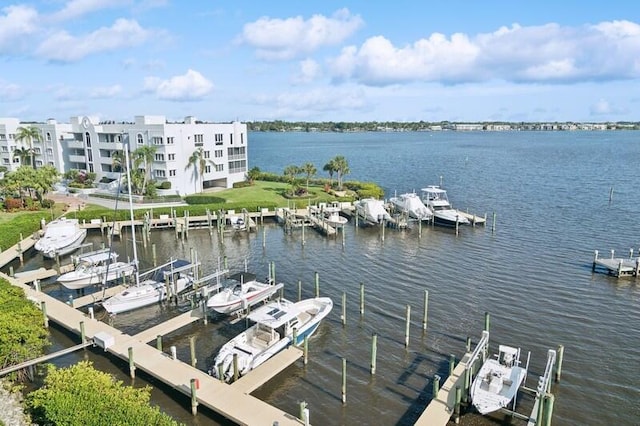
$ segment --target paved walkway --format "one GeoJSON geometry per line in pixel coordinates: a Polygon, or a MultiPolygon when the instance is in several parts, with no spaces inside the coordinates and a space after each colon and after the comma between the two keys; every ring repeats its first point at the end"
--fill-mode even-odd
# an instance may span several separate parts
{"type": "MultiPolygon", "coordinates": [[[[69,207],[68,211],[72,212],[84,209],[86,205],[91,204],[101,206],[110,209],[115,209],[116,205],[116,200],[89,196],[81,194],[50,193],[45,197],[53,200],[57,203],[66,203],[69,207]]],[[[133,203],[133,209],[145,209],[167,207],[172,207],[187,206],[187,204],[183,202],[173,202],[169,203],[133,203]]],[[[120,199],[117,203],[118,210],[129,210],[129,204],[127,200],[120,199]]]]}

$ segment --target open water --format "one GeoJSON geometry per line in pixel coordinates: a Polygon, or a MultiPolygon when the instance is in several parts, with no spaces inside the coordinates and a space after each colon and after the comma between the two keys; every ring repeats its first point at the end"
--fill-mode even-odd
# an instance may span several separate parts
{"type": "MultiPolygon", "coordinates": [[[[267,276],[268,262],[275,262],[277,280],[285,283],[285,297],[298,299],[298,280],[302,281],[302,298],[314,296],[314,272],[320,273],[320,294],[334,298],[334,309],[310,342],[310,363],[305,367],[298,362],[254,394],[296,416],[299,401],[307,401],[313,425],[406,425],[414,423],[431,398],[433,375],[447,376],[449,355],[462,356],[467,335],[477,343],[484,325],[484,312],[490,312],[492,353],[499,343],[522,347],[523,358],[532,353],[527,385],[534,388],[546,362],[546,350],[565,345],[562,380],[551,388],[556,398],[553,425],[640,425],[640,282],[634,278],[615,278],[590,271],[594,249],[606,256],[612,248],[619,256],[640,248],[639,191],[640,132],[428,132],[420,133],[252,133],[250,137],[250,166],[280,174],[287,165],[313,162],[322,176],[322,166],[337,154],[347,157],[351,172],[346,179],[377,182],[385,189],[387,197],[442,182],[454,207],[489,217],[488,227],[462,227],[457,237],[452,229],[423,227],[421,238],[416,226],[404,231],[386,229],[384,242],[379,228],[365,229],[347,225],[344,239],[326,238],[308,229],[303,246],[301,232],[286,233],[278,225],[268,224],[263,249],[262,231],[225,238],[224,243],[204,230],[190,231],[188,241],[176,241],[173,231],[153,231],[152,240],[158,248],[158,258],[189,257],[191,247],[198,252],[205,274],[212,272],[225,255],[231,269],[244,269],[244,262],[259,276],[267,276]],[[377,375],[369,375],[371,333],[378,333],[377,375]],[[347,403],[340,402],[342,358],[347,360],[347,403]],[[428,330],[422,333],[423,291],[429,290],[428,330]],[[404,347],[406,305],[411,306],[410,344],[404,347]],[[366,305],[363,317],[359,311],[360,282],[365,285],[366,305]],[[342,296],[346,295],[346,326],[341,324],[342,296]],[[494,233],[490,222],[494,212],[497,216],[494,233]]],[[[231,326],[224,318],[216,317],[208,326],[194,325],[164,338],[165,348],[176,345],[180,359],[189,362],[189,336],[197,335],[198,368],[207,369],[218,348],[242,329],[242,323],[231,326]]],[[[192,419],[188,399],[158,385],[153,392],[153,402],[186,424],[213,425],[224,422],[209,412],[192,419]]],[[[132,334],[189,308],[186,304],[177,307],[155,306],[116,316],[114,325],[132,334]]],[[[86,356],[127,383],[127,366],[90,352],[57,361],[63,365],[86,356]]],[[[486,418],[468,413],[461,424],[474,425],[502,424],[502,416],[486,418]]],[[[45,289],[63,299],[71,294],[55,283],[45,289]]],[[[117,243],[122,259],[132,252],[129,245],[117,243]]],[[[66,336],[56,332],[56,345],[70,345],[66,336]]],[[[140,247],[140,254],[150,265],[151,249],[140,247]]],[[[30,268],[40,266],[42,259],[35,256],[26,266],[30,268]]],[[[525,412],[532,402],[523,397],[518,405],[525,412]]],[[[138,376],[134,385],[157,384],[138,376]]],[[[99,233],[89,238],[99,244],[99,233]]]]}

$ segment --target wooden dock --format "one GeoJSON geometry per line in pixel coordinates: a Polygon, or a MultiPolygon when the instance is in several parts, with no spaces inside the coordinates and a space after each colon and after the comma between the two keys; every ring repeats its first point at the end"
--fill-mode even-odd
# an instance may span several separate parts
{"type": "Polygon", "coordinates": [[[633,254],[633,250],[630,250],[629,258],[618,258],[614,257],[614,252],[612,249],[610,258],[599,258],[599,253],[596,249],[594,253],[594,258],[592,266],[592,272],[603,272],[616,277],[623,277],[638,276],[640,273],[640,256],[634,257],[633,254]]]}
{"type": "MultiPolygon", "coordinates": [[[[103,345],[105,350],[129,362],[132,377],[136,370],[141,370],[191,398],[196,403],[191,407],[195,416],[198,405],[202,405],[241,425],[273,424],[286,425],[300,425],[304,423],[295,417],[252,396],[249,393],[295,361],[302,355],[300,349],[296,348],[282,352],[274,357],[252,378],[252,372],[246,375],[243,383],[239,380],[235,386],[224,383],[180,360],[173,359],[165,353],[149,345],[145,341],[151,333],[156,334],[161,329],[154,329],[135,336],[130,336],[104,323],[88,317],[65,303],[23,284],[4,274],[0,274],[5,279],[24,290],[27,297],[42,308],[48,319],[79,335],[83,332],[86,339],[94,339],[98,346],[103,345]],[[192,383],[196,383],[195,397],[191,390],[192,383]]],[[[186,322],[186,317],[171,323],[172,328],[186,322]]]]}

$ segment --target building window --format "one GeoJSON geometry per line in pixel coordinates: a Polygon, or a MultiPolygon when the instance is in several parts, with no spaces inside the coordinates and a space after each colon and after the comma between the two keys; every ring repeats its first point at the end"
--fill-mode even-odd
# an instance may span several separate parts
{"type": "Polygon", "coordinates": [[[91,147],[91,140],[90,135],[87,131],[85,134],[86,145],[87,147],[91,147]]]}
{"type": "Polygon", "coordinates": [[[231,173],[235,173],[246,172],[246,160],[240,160],[238,161],[230,161],[229,164],[229,168],[228,172],[231,173]]]}
{"type": "Polygon", "coordinates": [[[216,172],[220,172],[224,171],[224,165],[222,164],[215,164],[215,170],[216,172]]]}
{"type": "Polygon", "coordinates": [[[164,161],[164,154],[162,153],[156,153],[155,156],[155,161],[162,162],[164,161]]]}
{"type": "Polygon", "coordinates": [[[52,140],[51,134],[50,132],[46,132],[46,140],[47,142],[51,142],[52,140]]]}
{"type": "Polygon", "coordinates": [[[153,137],[153,144],[156,145],[163,145],[163,138],[161,137],[153,137]]]}
{"type": "Polygon", "coordinates": [[[20,161],[19,157],[14,157],[13,159],[13,163],[15,164],[19,164],[20,162],[20,161]]]}
{"type": "Polygon", "coordinates": [[[174,169],[170,170],[169,171],[169,176],[171,177],[175,177],[176,175],[176,170],[174,169]]]}
{"type": "Polygon", "coordinates": [[[223,155],[223,150],[215,150],[214,153],[215,158],[221,158],[223,155]]]}
{"type": "Polygon", "coordinates": [[[230,144],[233,144],[233,135],[231,132],[230,137],[230,144]]]}
{"type": "Polygon", "coordinates": [[[33,148],[33,150],[34,154],[39,155],[41,154],[41,148],[37,147],[35,148],[33,148]]]}
{"type": "Polygon", "coordinates": [[[155,170],[155,175],[156,177],[160,177],[162,178],[166,176],[166,174],[164,170],[155,170]]]}
{"type": "Polygon", "coordinates": [[[3,159],[3,163],[9,165],[7,164],[11,164],[10,163],[9,159],[5,158],[3,159]]]}
{"type": "Polygon", "coordinates": [[[4,134],[0,134],[0,140],[6,140],[6,135],[4,134]]]}
{"type": "Polygon", "coordinates": [[[169,153],[168,155],[167,153],[168,161],[175,161],[175,154],[173,153],[169,153]]]}
{"type": "Polygon", "coordinates": [[[174,144],[174,137],[167,137],[166,139],[166,143],[169,144],[167,145],[174,144]]]}
{"type": "Polygon", "coordinates": [[[242,133],[240,134],[241,138],[241,144],[244,144],[244,134],[242,133]]]}
{"type": "Polygon", "coordinates": [[[205,173],[210,173],[211,171],[211,167],[212,166],[208,165],[206,166],[205,167],[205,173]]]}
{"type": "Polygon", "coordinates": [[[1,147],[3,152],[8,152],[8,148],[5,146],[3,146],[1,147]]]}
{"type": "Polygon", "coordinates": [[[208,151],[204,151],[204,157],[205,159],[209,159],[210,157],[210,151],[206,150],[208,151]]]}
{"type": "Polygon", "coordinates": [[[144,144],[143,134],[139,133],[137,135],[137,144],[141,145],[144,144]]]}
{"type": "Polygon", "coordinates": [[[222,145],[223,143],[223,134],[215,134],[214,137],[215,145],[222,145]]]}
{"type": "Polygon", "coordinates": [[[38,167],[42,167],[43,163],[41,160],[36,160],[36,166],[38,167]]]}
{"type": "Polygon", "coordinates": [[[203,143],[204,140],[203,135],[204,134],[195,134],[194,137],[194,142],[197,143],[203,143]]]}

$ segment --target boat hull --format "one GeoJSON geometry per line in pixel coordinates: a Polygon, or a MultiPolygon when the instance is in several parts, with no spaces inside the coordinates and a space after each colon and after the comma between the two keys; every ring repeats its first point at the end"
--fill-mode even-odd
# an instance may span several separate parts
{"type": "Polygon", "coordinates": [[[126,262],[116,262],[109,265],[109,269],[106,278],[104,276],[107,268],[102,268],[97,270],[93,269],[91,272],[73,271],[62,275],[57,279],[63,286],[69,289],[80,289],[88,287],[92,285],[97,285],[131,276],[135,271],[134,265],[126,262]]]}
{"type": "Polygon", "coordinates": [[[471,387],[471,396],[473,404],[480,414],[488,414],[499,410],[506,407],[514,398],[526,375],[526,369],[518,366],[507,368],[499,364],[497,360],[493,359],[488,359],[483,365],[479,371],[471,387]]]}
{"type": "MultiPolygon", "coordinates": [[[[210,298],[207,302],[207,307],[212,309],[221,314],[229,314],[252,305],[255,302],[262,300],[275,292],[276,286],[256,282],[254,285],[257,286],[256,290],[241,294],[235,295],[230,291],[224,290],[210,298]]],[[[246,283],[242,285],[251,285],[251,283],[246,283]]]]}

